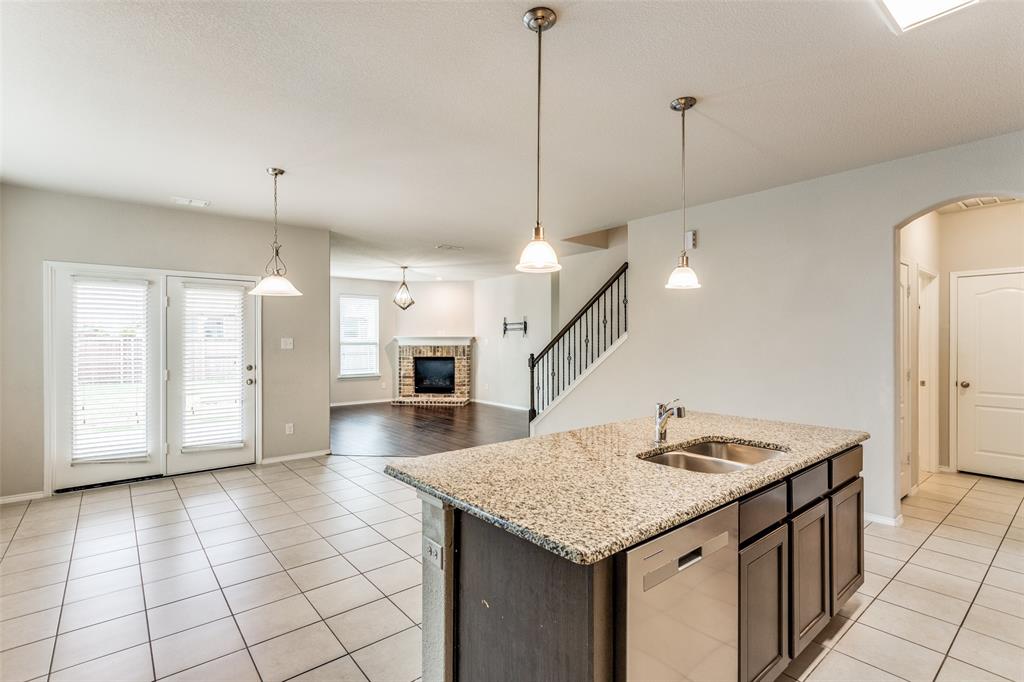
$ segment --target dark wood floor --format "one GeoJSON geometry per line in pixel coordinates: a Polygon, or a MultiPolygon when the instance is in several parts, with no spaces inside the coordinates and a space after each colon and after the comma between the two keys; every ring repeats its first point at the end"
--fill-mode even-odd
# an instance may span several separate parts
{"type": "Polygon", "coordinates": [[[527,411],[474,403],[462,407],[394,406],[387,403],[331,407],[331,452],[337,455],[414,456],[471,447],[529,436],[527,411]]]}

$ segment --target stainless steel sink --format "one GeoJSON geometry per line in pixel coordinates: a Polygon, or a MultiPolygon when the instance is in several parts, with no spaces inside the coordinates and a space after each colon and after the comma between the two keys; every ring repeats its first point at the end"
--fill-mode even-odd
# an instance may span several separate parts
{"type": "Polygon", "coordinates": [[[681,448],[684,452],[727,461],[748,464],[754,464],[787,454],[782,451],[730,442],[710,441],[687,446],[681,448]]]}
{"type": "Polygon", "coordinates": [[[748,464],[703,456],[686,452],[673,451],[656,455],[645,460],[646,461],[702,473],[729,473],[748,468],[748,464]]]}
{"type": "Polygon", "coordinates": [[[730,442],[710,441],[687,446],[678,451],[662,453],[646,459],[646,461],[702,473],[730,473],[742,470],[754,464],[783,455],[782,451],[730,442]]]}

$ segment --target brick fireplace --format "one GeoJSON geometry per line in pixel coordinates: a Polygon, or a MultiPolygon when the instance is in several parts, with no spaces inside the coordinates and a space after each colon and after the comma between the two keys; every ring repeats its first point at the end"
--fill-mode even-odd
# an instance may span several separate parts
{"type": "Polygon", "coordinates": [[[397,405],[434,405],[459,406],[468,404],[470,400],[471,372],[471,349],[472,337],[398,337],[398,395],[391,403],[397,405]]]}

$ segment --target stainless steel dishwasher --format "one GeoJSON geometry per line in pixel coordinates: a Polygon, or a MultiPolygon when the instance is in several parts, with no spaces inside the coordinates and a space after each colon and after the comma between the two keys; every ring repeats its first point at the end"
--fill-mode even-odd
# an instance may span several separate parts
{"type": "Polygon", "coordinates": [[[625,672],[628,682],[680,681],[701,682],[736,681],[738,674],[738,505],[734,503],[626,552],[625,672]]]}

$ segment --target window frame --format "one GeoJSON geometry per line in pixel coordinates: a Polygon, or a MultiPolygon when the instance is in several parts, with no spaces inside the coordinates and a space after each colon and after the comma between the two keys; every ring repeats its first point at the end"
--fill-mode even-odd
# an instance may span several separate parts
{"type": "Polygon", "coordinates": [[[380,305],[381,297],[377,295],[341,293],[337,299],[338,325],[338,341],[337,356],[339,364],[337,379],[342,380],[376,378],[381,377],[381,331],[382,325],[380,305]],[[376,332],[374,341],[346,342],[343,337],[342,328],[344,317],[342,307],[345,299],[363,299],[372,300],[376,307],[376,332]],[[345,346],[374,346],[376,351],[376,372],[350,373],[344,373],[343,351],[345,346]]]}

